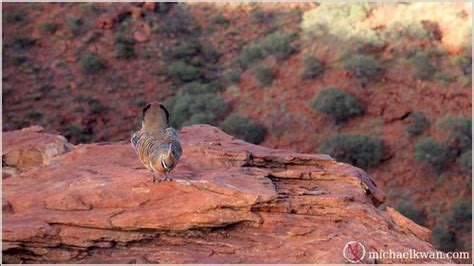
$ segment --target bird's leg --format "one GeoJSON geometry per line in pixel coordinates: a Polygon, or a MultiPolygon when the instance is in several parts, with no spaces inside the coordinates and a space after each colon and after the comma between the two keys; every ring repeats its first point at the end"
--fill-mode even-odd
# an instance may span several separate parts
{"type": "Polygon", "coordinates": [[[167,176],[166,177],[168,178],[166,179],[170,181],[174,180],[171,176],[171,172],[167,172],[167,176]]]}
{"type": "Polygon", "coordinates": [[[167,181],[168,180],[169,180],[167,171],[165,171],[164,174],[165,178],[163,180],[167,181]]]}
{"type": "Polygon", "coordinates": [[[153,170],[151,170],[152,176],[152,182],[156,182],[156,179],[155,174],[153,170]]]}

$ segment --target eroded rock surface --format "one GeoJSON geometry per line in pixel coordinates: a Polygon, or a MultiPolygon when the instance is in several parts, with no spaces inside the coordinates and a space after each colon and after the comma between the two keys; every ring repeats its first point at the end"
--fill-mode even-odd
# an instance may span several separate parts
{"type": "MultiPolygon", "coordinates": [[[[357,240],[363,243],[367,250],[379,250],[406,251],[411,248],[420,251],[436,251],[429,242],[429,230],[415,224],[392,209],[380,210],[376,207],[384,201],[384,195],[364,171],[346,164],[337,162],[327,156],[294,153],[252,145],[236,139],[213,127],[198,125],[181,130],[184,154],[180,163],[171,175],[176,180],[151,183],[151,173],[141,165],[128,142],[82,145],[75,146],[72,150],[54,158],[55,164],[40,165],[3,181],[3,261],[14,263],[26,262],[71,263],[346,263],[341,251],[348,241],[357,240]]],[[[401,261],[388,259],[372,261],[365,258],[366,262],[388,263],[401,261]]],[[[409,261],[402,262],[450,262],[441,260],[409,261]]],[[[46,137],[38,134],[38,144],[46,137]]],[[[22,134],[18,131],[3,134],[4,139],[6,134],[22,134]]]]}

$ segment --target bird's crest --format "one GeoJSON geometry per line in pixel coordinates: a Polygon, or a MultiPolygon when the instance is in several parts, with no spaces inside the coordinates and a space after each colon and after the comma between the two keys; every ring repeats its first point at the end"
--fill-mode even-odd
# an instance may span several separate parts
{"type": "Polygon", "coordinates": [[[161,134],[163,130],[165,130],[169,125],[169,114],[165,107],[159,103],[156,102],[149,104],[143,108],[143,122],[142,126],[144,131],[152,135],[161,134]]]}

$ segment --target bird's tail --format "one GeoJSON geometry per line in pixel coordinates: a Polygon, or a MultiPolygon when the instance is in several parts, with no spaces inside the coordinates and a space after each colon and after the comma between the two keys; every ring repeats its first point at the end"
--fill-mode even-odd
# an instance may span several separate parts
{"type": "Polygon", "coordinates": [[[169,114],[165,107],[159,103],[155,102],[146,106],[143,110],[143,121],[142,126],[144,131],[153,136],[157,136],[158,135],[163,134],[164,130],[168,127],[169,121],[169,114]]]}

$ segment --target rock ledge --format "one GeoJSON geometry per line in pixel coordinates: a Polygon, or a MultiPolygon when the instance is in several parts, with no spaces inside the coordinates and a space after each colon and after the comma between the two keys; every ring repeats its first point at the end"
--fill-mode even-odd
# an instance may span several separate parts
{"type": "MultiPolygon", "coordinates": [[[[328,156],[296,153],[257,146],[235,139],[216,128],[203,125],[182,128],[181,135],[184,153],[182,160],[171,176],[176,181],[152,183],[149,171],[141,165],[128,142],[104,143],[72,146],[62,137],[29,130],[3,133],[3,159],[13,152],[35,150],[43,156],[48,153],[47,162],[25,167],[20,163],[9,165],[19,169],[19,175],[3,175],[3,261],[10,263],[299,263],[346,263],[341,251],[347,242],[353,240],[361,241],[367,250],[420,251],[436,251],[429,242],[429,230],[417,225],[390,207],[384,212],[376,207],[384,201],[384,195],[365,172],[347,164],[337,162],[328,156]],[[25,145],[25,138],[32,143],[62,145],[64,150],[51,154],[33,145],[25,145]]],[[[404,263],[451,262],[440,260],[403,260],[404,263]]],[[[389,259],[370,261],[366,259],[368,263],[381,263],[402,262],[389,259]]]]}

